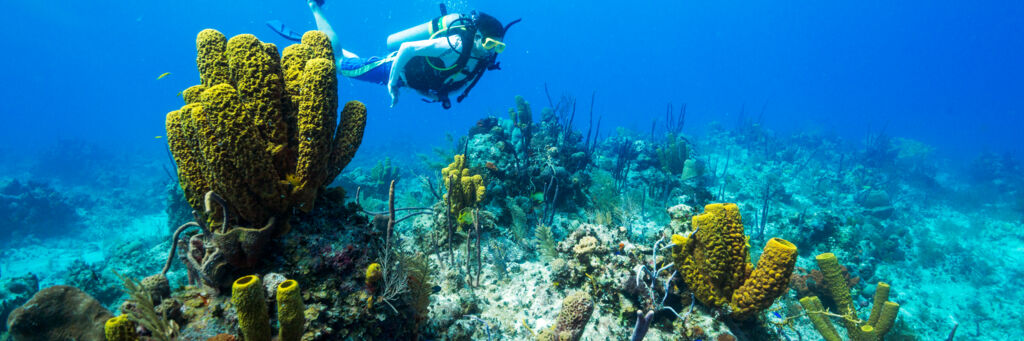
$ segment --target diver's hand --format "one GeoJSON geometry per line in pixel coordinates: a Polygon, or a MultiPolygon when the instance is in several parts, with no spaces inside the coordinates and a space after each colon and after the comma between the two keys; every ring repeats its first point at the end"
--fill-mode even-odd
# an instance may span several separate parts
{"type": "Polygon", "coordinates": [[[396,85],[389,84],[388,87],[389,92],[391,96],[391,103],[390,107],[395,107],[398,101],[399,97],[399,87],[396,85]]]}

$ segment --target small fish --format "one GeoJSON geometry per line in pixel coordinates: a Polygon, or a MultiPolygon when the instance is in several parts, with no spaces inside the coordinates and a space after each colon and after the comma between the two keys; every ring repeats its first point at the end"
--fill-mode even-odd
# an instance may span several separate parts
{"type": "Polygon", "coordinates": [[[433,293],[437,293],[441,291],[441,286],[438,286],[436,285],[432,287],[432,291],[433,293]]]}
{"type": "Polygon", "coordinates": [[[782,318],[781,314],[778,312],[773,312],[773,315],[777,318],[782,318]]]}
{"type": "Polygon", "coordinates": [[[155,136],[155,139],[159,139],[163,138],[163,136],[155,136]]]}
{"type": "Polygon", "coordinates": [[[543,202],[544,200],[544,193],[540,192],[536,192],[530,196],[532,200],[536,201],[537,202],[543,202]]]}
{"type": "Polygon", "coordinates": [[[159,80],[171,74],[170,72],[166,72],[162,74],[157,77],[156,79],[159,80]]]}
{"type": "Polygon", "coordinates": [[[176,95],[177,97],[181,97],[183,92],[181,91],[179,91],[176,95]]]}

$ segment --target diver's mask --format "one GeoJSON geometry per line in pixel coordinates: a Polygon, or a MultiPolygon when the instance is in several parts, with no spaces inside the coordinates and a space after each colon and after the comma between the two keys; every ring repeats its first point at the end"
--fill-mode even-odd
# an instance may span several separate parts
{"type": "Polygon", "coordinates": [[[482,47],[486,50],[492,50],[496,53],[502,53],[507,45],[499,40],[494,39],[490,37],[486,37],[483,42],[482,47]]]}

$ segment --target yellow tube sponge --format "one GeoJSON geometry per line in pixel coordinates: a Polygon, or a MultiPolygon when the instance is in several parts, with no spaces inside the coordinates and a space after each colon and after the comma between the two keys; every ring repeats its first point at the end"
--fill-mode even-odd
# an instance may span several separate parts
{"type": "Polygon", "coordinates": [[[883,303],[879,318],[876,323],[872,324],[878,332],[879,335],[884,335],[893,327],[900,305],[894,302],[888,301],[883,303]]]}
{"type": "MultiPolygon", "coordinates": [[[[202,202],[207,191],[214,191],[228,203],[233,226],[265,226],[272,217],[285,221],[292,208],[311,209],[318,191],[332,181],[355,153],[361,141],[366,120],[366,108],[356,101],[342,116],[340,125],[336,124],[338,101],[336,74],[331,43],[325,34],[315,31],[308,32],[301,43],[285,48],[282,56],[274,44],[260,42],[254,35],[244,34],[227,39],[217,30],[207,29],[199,33],[196,41],[197,55],[196,62],[202,84],[183,90],[186,106],[167,117],[168,140],[174,157],[185,169],[179,171],[188,201],[196,211],[205,212],[202,202]]],[[[221,219],[217,213],[211,220],[221,219]]]]}
{"type": "Polygon", "coordinates": [[[246,341],[270,341],[272,334],[264,290],[262,283],[259,277],[252,275],[248,275],[240,278],[233,283],[231,301],[237,311],[239,327],[246,341]]]}
{"type": "Polygon", "coordinates": [[[798,300],[815,328],[825,341],[840,341],[842,340],[834,326],[829,320],[827,315],[825,315],[825,309],[817,296],[808,296],[798,300]]]}
{"type": "Polygon", "coordinates": [[[259,138],[260,134],[253,123],[255,119],[251,113],[244,110],[243,100],[232,86],[227,84],[218,84],[204,91],[201,97],[202,110],[195,111],[194,119],[198,128],[199,144],[207,164],[208,178],[211,183],[211,189],[226,200],[244,221],[262,224],[272,216],[271,212],[280,212],[284,209],[280,204],[283,195],[277,187],[278,175],[264,142],[259,138]]]}
{"type": "Polygon", "coordinates": [[[118,316],[107,320],[104,325],[104,334],[107,341],[134,341],[138,340],[138,335],[135,331],[136,327],[135,323],[128,319],[126,315],[120,315],[118,316]]]}
{"type": "Polygon", "coordinates": [[[336,122],[336,114],[338,105],[336,93],[337,85],[334,62],[320,57],[307,61],[300,80],[304,85],[301,91],[297,118],[298,136],[297,165],[295,174],[298,179],[298,185],[293,191],[299,208],[308,212],[312,207],[312,203],[327,174],[327,166],[336,122]]]}
{"type": "Polygon", "coordinates": [[[683,244],[674,246],[673,255],[682,278],[693,292],[696,298],[706,305],[719,306],[728,303],[732,296],[733,291],[742,285],[752,266],[749,262],[749,247],[746,237],[743,233],[743,226],[737,205],[731,204],[712,204],[706,205],[703,213],[692,218],[692,224],[696,230],[683,244]]]}
{"type": "Polygon", "coordinates": [[[878,336],[879,334],[877,330],[875,330],[873,326],[867,324],[860,326],[859,332],[853,335],[852,339],[855,341],[877,341],[878,336]]]}
{"type": "Polygon", "coordinates": [[[371,263],[367,268],[365,274],[366,277],[365,282],[368,288],[372,289],[375,285],[375,283],[381,279],[382,274],[381,269],[381,265],[378,263],[371,263]]]}
{"type": "Polygon", "coordinates": [[[299,341],[304,333],[305,323],[305,319],[304,314],[305,308],[298,283],[294,280],[287,280],[278,285],[276,297],[278,316],[278,320],[280,325],[279,336],[279,341],[299,341]]]}
{"type": "Polygon", "coordinates": [[[319,191],[331,183],[356,152],[361,142],[366,121],[366,108],[359,102],[350,102],[338,123],[338,92],[332,45],[323,32],[307,32],[302,43],[289,46],[280,54],[274,44],[261,42],[254,35],[244,34],[228,39],[215,30],[204,30],[196,37],[197,65],[202,83],[182,91],[186,106],[168,114],[166,123],[169,147],[178,165],[180,184],[192,209],[203,214],[207,234],[201,236],[205,243],[213,242],[220,253],[195,252],[201,259],[190,260],[191,266],[201,272],[203,281],[212,286],[225,287],[235,279],[221,271],[223,263],[242,268],[252,267],[258,262],[267,241],[288,231],[288,221],[295,208],[308,211],[312,209],[319,191]],[[205,200],[210,192],[216,193],[212,200],[205,200]],[[234,229],[246,230],[232,235],[234,229]]]}
{"type": "Polygon", "coordinates": [[[467,167],[464,155],[455,155],[453,162],[446,167],[442,169],[442,175],[445,180],[445,186],[447,190],[446,199],[450,198],[451,204],[451,212],[457,214],[466,208],[471,207],[482,201],[486,191],[483,179],[481,175],[473,175],[467,167]]]}
{"type": "Polygon", "coordinates": [[[226,84],[230,82],[231,77],[226,54],[226,46],[227,40],[225,36],[218,31],[211,29],[205,29],[198,34],[196,42],[197,52],[197,65],[202,85],[209,87],[219,84],[226,84]]]}
{"type": "MultiPolygon", "coordinates": [[[[250,34],[242,34],[231,38],[227,43],[227,55],[232,77],[233,85],[242,100],[242,110],[247,113],[250,125],[254,127],[260,142],[267,144],[260,147],[270,150],[276,149],[278,145],[283,145],[287,143],[287,127],[281,113],[282,108],[280,103],[284,89],[283,76],[280,71],[279,57],[275,46],[262,43],[254,36],[250,34]]],[[[330,93],[336,97],[336,93],[330,93]]]]}
{"type": "Polygon", "coordinates": [[[282,53],[281,66],[285,88],[285,95],[282,99],[282,105],[284,109],[283,118],[288,125],[288,133],[289,139],[287,147],[283,150],[285,157],[291,162],[285,166],[285,169],[295,169],[296,157],[297,149],[299,144],[298,139],[298,133],[297,120],[299,104],[301,101],[301,91],[303,87],[302,76],[307,61],[313,58],[313,52],[311,47],[303,44],[294,44],[285,48],[282,53]]]}
{"type": "Polygon", "coordinates": [[[186,104],[192,104],[198,102],[201,94],[206,88],[202,85],[194,85],[182,91],[182,96],[186,104]]]}
{"type": "Polygon", "coordinates": [[[203,206],[202,197],[205,192],[211,190],[209,182],[206,177],[206,163],[198,141],[195,137],[194,112],[203,109],[199,104],[188,104],[179,110],[170,112],[166,118],[166,126],[168,145],[169,149],[175,157],[177,165],[177,173],[180,185],[191,207],[199,207],[203,206]]]}
{"type": "Polygon", "coordinates": [[[365,105],[358,101],[349,101],[345,106],[341,114],[340,122],[334,135],[334,144],[328,164],[328,179],[333,179],[344,169],[353,158],[361,143],[367,118],[365,105]]]}
{"type": "Polygon", "coordinates": [[[888,300],[890,288],[889,284],[883,282],[879,282],[876,287],[872,309],[869,316],[868,324],[875,325],[878,323],[884,303],[888,300]]]}
{"type": "Polygon", "coordinates": [[[778,238],[771,239],[764,248],[756,270],[749,260],[749,238],[745,235],[742,220],[737,205],[730,203],[706,205],[703,213],[692,217],[693,233],[688,236],[674,235],[672,239],[673,244],[672,257],[678,272],[698,300],[709,306],[717,307],[730,304],[735,319],[746,319],[768,307],[785,292],[796,260],[797,249],[792,243],[778,238]]]}
{"type": "MultiPolygon", "coordinates": [[[[816,259],[823,274],[825,285],[836,304],[842,321],[850,340],[857,341],[873,341],[881,339],[892,328],[899,310],[899,304],[888,301],[890,286],[882,282],[878,283],[874,298],[874,305],[867,321],[858,320],[857,312],[852,305],[848,287],[842,276],[840,267],[835,255],[831,253],[817,255],[816,259]]],[[[811,296],[800,300],[801,304],[817,330],[827,340],[831,341],[833,336],[838,337],[832,324],[825,318],[823,313],[824,309],[817,297],[811,296]]]]}
{"type": "Polygon", "coordinates": [[[772,238],[767,243],[761,255],[756,267],[741,287],[734,291],[731,302],[734,317],[741,320],[749,317],[754,313],[761,311],[771,306],[775,299],[785,293],[788,289],[789,282],[797,257],[797,247],[788,241],[777,238],[772,238]]]}
{"type": "MultiPolygon", "coordinates": [[[[845,316],[857,313],[853,307],[852,300],[846,280],[843,276],[841,268],[836,257],[833,253],[824,253],[819,255],[815,258],[822,273],[825,287],[828,290],[838,309],[838,314],[845,316]]],[[[847,329],[854,333],[857,328],[848,320],[844,320],[847,325],[847,329]]]]}
{"type": "Polygon", "coordinates": [[[327,35],[321,31],[308,31],[301,37],[301,44],[311,47],[313,54],[312,53],[313,58],[321,58],[333,61],[335,60],[332,45],[327,35]]]}

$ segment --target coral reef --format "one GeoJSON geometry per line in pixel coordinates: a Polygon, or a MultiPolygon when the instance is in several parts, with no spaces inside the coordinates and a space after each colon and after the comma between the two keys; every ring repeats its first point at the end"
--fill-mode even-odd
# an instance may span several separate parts
{"type": "Polygon", "coordinates": [[[51,186],[47,184],[30,181],[24,183],[18,180],[0,181],[0,225],[9,227],[0,232],[0,239],[7,239],[15,235],[34,235],[38,237],[49,237],[74,233],[78,231],[80,220],[73,205],[67,198],[51,186]]]}
{"type": "MultiPolygon", "coordinates": [[[[326,37],[316,34],[282,52],[245,35],[233,43],[208,31],[200,35],[198,66],[203,83],[183,92],[187,104],[172,117],[171,147],[178,167],[180,183],[133,192],[126,201],[161,190],[171,197],[166,203],[176,242],[142,230],[165,216],[111,228],[124,236],[85,245],[92,250],[77,263],[64,254],[79,242],[57,249],[40,242],[35,253],[2,249],[3,260],[55,255],[46,277],[4,278],[0,283],[0,311],[26,303],[40,282],[75,285],[121,316],[90,324],[91,328],[106,327],[111,339],[194,340],[272,339],[291,340],[528,340],[716,340],[881,339],[900,340],[945,339],[957,325],[960,338],[1007,339],[1022,318],[1015,305],[1020,243],[1021,182],[1012,156],[984,155],[963,174],[952,172],[932,149],[920,142],[877,134],[853,148],[839,138],[803,132],[784,137],[742,117],[733,129],[714,122],[700,139],[681,132],[685,109],[674,108],[647,133],[618,128],[595,139],[599,130],[574,121],[576,99],[566,95],[534,113],[530,103],[518,96],[505,119],[486,115],[424,165],[410,163],[409,155],[364,152],[331,188],[333,159],[344,165],[359,142],[345,132],[361,130],[366,113],[358,105],[335,126],[336,94],[304,98],[303,91],[331,88],[330,65],[312,61],[328,53],[326,37]],[[112,286],[111,269],[122,272],[128,299],[116,305],[123,293],[112,286]],[[238,277],[254,279],[234,300],[226,290],[238,277]],[[838,255],[812,269],[813,255],[830,251],[838,255]],[[150,275],[168,250],[173,252],[160,274],[150,275]],[[899,291],[882,282],[923,284],[899,291]]],[[[85,214],[75,214],[95,225],[93,216],[112,215],[106,222],[128,219],[115,210],[90,211],[79,204],[106,205],[53,183],[19,193],[48,190],[85,214]]],[[[26,274],[26,266],[3,262],[4,274],[26,274]]],[[[35,184],[11,181],[8,187],[30,188],[35,184]]]]}
{"type": "Polygon", "coordinates": [[[80,288],[91,296],[105,306],[111,306],[115,301],[120,299],[122,295],[121,289],[117,284],[117,279],[109,273],[102,270],[102,265],[97,263],[92,264],[79,260],[75,260],[69,266],[63,276],[62,283],[79,288],[80,288]]]}
{"type": "Polygon", "coordinates": [[[36,294],[39,290],[39,281],[36,275],[30,273],[24,276],[0,279],[0,322],[4,322],[0,327],[0,332],[7,329],[6,322],[11,312],[26,302],[36,294]]]}

